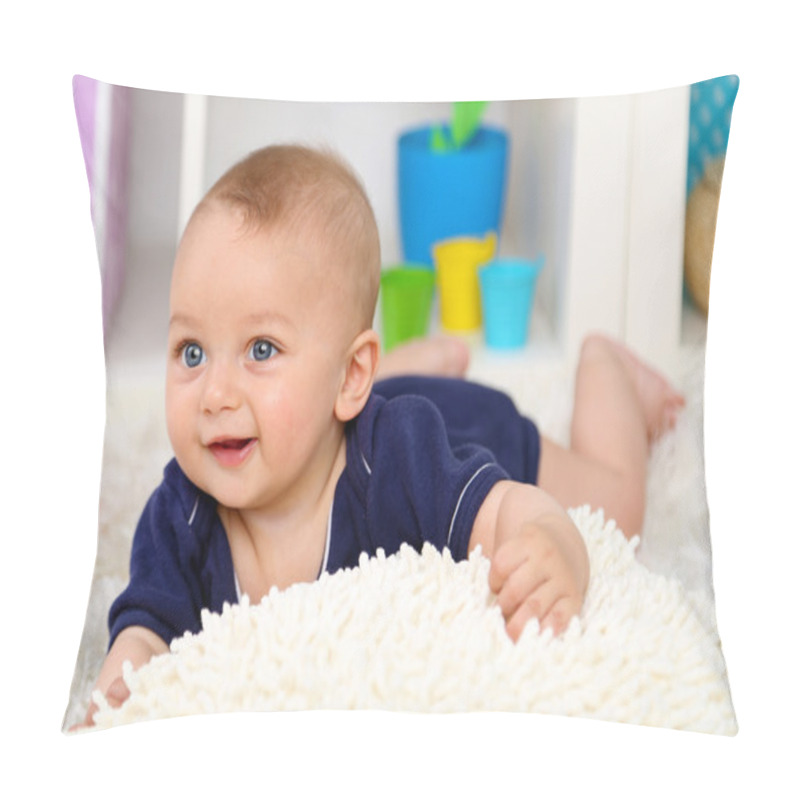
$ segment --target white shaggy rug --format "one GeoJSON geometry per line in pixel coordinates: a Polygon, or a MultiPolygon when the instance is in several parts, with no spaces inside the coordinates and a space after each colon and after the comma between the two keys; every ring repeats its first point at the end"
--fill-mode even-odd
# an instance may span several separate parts
{"type": "MultiPolygon", "coordinates": [[[[478,555],[460,564],[428,547],[420,556],[408,548],[389,558],[363,559],[358,568],[269,595],[261,604],[227,607],[221,615],[204,614],[204,631],[173,641],[170,652],[126,677],[132,696],[119,710],[100,702],[98,728],[140,720],[210,711],[374,708],[413,711],[526,711],[562,714],[731,735],[737,730],[714,614],[702,450],[703,357],[700,349],[689,359],[679,385],[687,397],[687,407],[675,430],[656,445],[651,458],[647,514],[641,543],[627,541],[601,511],[570,510],[589,547],[592,574],[583,613],[560,638],[530,624],[516,646],[508,638],[487,583],[488,560],[478,555]]],[[[144,380],[110,378],[97,566],[65,727],[81,720],[106,646],[105,617],[110,601],[125,584],[130,537],[138,514],[169,456],[160,413],[160,389],[144,380]]],[[[566,441],[572,388],[569,372],[553,365],[510,369],[503,362],[475,364],[472,376],[506,389],[551,438],[566,441]]]]}
{"type": "Polygon", "coordinates": [[[397,555],[362,558],[357,568],[269,595],[258,605],[226,606],[221,614],[203,613],[203,631],[173,641],[170,652],[125,675],[132,697],[118,709],[111,709],[97,692],[99,727],[193,713],[255,710],[362,709],[444,712],[475,711],[525,711],[562,714],[722,734],[735,733],[721,655],[714,638],[699,622],[677,581],[652,574],[634,559],[634,548],[611,523],[605,525],[602,513],[583,508],[572,513],[589,547],[592,576],[583,612],[559,638],[531,623],[515,646],[507,636],[500,610],[488,588],[489,561],[478,553],[459,563],[427,544],[420,555],[405,545],[397,555]]]}

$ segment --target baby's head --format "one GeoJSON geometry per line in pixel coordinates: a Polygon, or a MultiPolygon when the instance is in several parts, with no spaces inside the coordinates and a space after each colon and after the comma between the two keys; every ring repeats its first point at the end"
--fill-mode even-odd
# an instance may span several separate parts
{"type": "Polygon", "coordinates": [[[258,150],[230,169],[211,189],[193,213],[180,244],[174,266],[170,298],[169,355],[167,375],[167,424],[175,455],[188,477],[224,505],[242,508],[262,504],[328,469],[340,450],[343,424],[359,412],[368,396],[377,360],[377,336],[371,329],[380,276],[380,257],[377,228],[367,195],[348,167],[333,155],[300,147],[280,146],[258,150]]]}
{"type": "Polygon", "coordinates": [[[235,214],[241,221],[242,233],[263,233],[268,236],[287,237],[318,249],[324,273],[320,275],[320,291],[332,278],[347,305],[338,307],[340,319],[358,320],[359,328],[371,327],[377,298],[380,274],[380,249],[378,231],[371,205],[361,183],[347,164],[332,152],[291,145],[277,145],[255,151],[227,171],[212,187],[197,207],[191,221],[222,209],[235,214]]]}

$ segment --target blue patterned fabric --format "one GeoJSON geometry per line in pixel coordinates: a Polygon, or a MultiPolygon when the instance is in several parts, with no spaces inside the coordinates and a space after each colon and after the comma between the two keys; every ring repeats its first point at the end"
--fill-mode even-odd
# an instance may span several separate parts
{"type": "Polygon", "coordinates": [[[687,195],[691,192],[698,180],[702,178],[708,162],[724,155],[727,150],[733,104],[739,88],[739,78],[733,74],[696,83],[691,86],[689,143],[687,174],[687,195]]]}

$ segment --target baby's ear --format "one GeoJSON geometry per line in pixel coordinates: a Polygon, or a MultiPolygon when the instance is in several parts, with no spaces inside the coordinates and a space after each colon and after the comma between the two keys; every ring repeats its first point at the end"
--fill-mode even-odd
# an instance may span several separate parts
{"type": "Polygon", "coordinates": [[[343,422],[353,419],[364,407],[371,391],[378,364],[379,352],[379,343],[377,334],[370,329],[361,332],[354,340],[350,348],[346,359],[344,380],[337,399],[335,410],[336,418],[343,422]]]}

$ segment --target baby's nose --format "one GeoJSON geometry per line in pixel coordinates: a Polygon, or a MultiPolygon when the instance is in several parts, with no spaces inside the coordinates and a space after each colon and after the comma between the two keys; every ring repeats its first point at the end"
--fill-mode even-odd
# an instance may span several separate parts
{"type": "Polygon", "coordinates": [[[226,409],[236,409],[240,403],[240,394],[235,367],[223,361],[210,365],[206,372],[203,396],[203,410],[209,413],[218,413],[226,409]]]}

